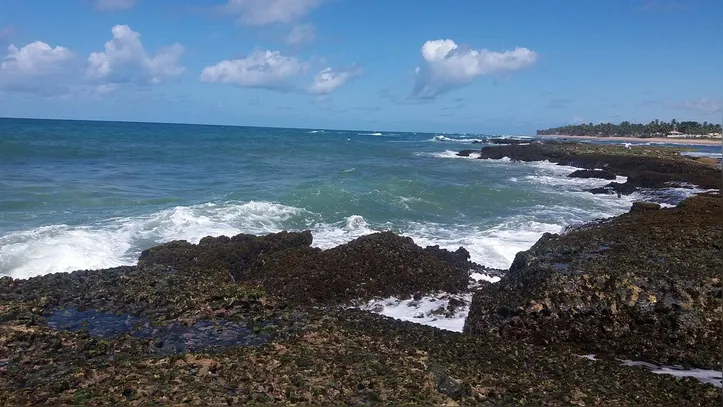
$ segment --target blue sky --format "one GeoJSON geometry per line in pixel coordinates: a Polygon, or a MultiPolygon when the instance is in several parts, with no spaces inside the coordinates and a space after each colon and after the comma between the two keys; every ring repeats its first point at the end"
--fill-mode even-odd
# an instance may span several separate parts
{"type": "Polygon", "coordinates": [[[290,0],[3,0],[0,4],[0,117],[23,117],[201,123],[288,127],[451,132],[532,133],[535,129],[577,122],[670,120],[722,121],[723,115],[723,0],[616,0],[602,1],[552,0],[548,1],[290,0]]]}

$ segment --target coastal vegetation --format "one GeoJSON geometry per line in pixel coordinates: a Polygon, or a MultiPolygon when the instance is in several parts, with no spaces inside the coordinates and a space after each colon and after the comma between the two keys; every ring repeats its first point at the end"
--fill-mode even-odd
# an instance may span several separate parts
{"type": "Polygon", "coordinates": [[[722,130],[720,124],[710,123],[706,122],[700,123],[696,121],[678,121],[674,119],[669,122],[654,120],[647,124],[633,123],[628,121],[624,121],[618,124],[608,123],[603,123],[593,124],[592,122],[558,127],[540,130],[536,130],[538,135],[557,135],[613,137],[611,136],[630,137],[649,138],[672,135],[677,135],[681,136],[690,135],[694,135],[707,136],[715,134],[720,135],[722,130]]]}

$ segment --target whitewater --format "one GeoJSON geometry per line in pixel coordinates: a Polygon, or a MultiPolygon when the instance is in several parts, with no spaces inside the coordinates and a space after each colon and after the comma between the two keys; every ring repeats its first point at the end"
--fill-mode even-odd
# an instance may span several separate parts
{"type": "MultiPolygon", "coordinates": [[[[142,250],[160,243],[181,239],[195,243],[207,235],[264,234],[287,230],[312,230],[316,247],[330,248],[376,231],[390,230],[412,238],[419,245],[436,245],[453,250],[461,246],[469,251],[474,262],[499,270],[509,267],[517,252],[528,249],[545,232],[558,233],[567,225],[623,214],[639,196],[594,195],[586,191],[609,181],[568,178],[574,169],[549,163],[514,163],[507,160],[483,160],[455,155],[471,143],[511,137],[479,134],[437,134],[317,129],[287,129],[135,123],[10,119],[0,119],[0,274],[22,279],[50,273],[134,264],[142,250]]],[[[671,205],[696,190],[680,189],[653,198],[671,205]]],[[[703,147],[691,154],[712,154],[703,147]]]]}

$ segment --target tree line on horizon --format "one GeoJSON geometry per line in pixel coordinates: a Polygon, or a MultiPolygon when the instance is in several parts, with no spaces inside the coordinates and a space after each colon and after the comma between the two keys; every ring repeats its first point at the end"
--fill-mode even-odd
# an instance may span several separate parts
{"type": "Polygon", "coordinates": [[[620,136],[648,138],[665,136],[675,131],[688,135],[707,135],[711,133],[721,133],[722,129],[720,124],[710,123],[706,122],[700,123],[696,121],[686,121],[678,122],[675,118],[669,122],[654,120],[647,124],[630,123],[629,121],[624,121],[618,124],[608,123],[593,124],[592,122],[574,125],[570,125],[541,130],[537,130],[537,135],[550,135],[591,136],[620,136]]]}

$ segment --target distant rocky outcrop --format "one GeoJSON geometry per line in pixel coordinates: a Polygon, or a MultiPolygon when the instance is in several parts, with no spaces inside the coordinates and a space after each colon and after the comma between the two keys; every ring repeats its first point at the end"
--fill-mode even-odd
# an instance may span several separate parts
{"type": "Polygon", "coordinates": [[[493,146],[485,147],[478,151],[480,159],[500,159],[507,157],[513,161],[548,161],[563,165],[571,166],[587,170],[601,169],[616,175],[627,177],[627,181],[623,183],[612,182],[605,187],[593,189],[592,193],[611,193],[630,194],[642,188],[668,188],[672,186],[686,186],[693,185],[706,189],[719,189],[721,185],[721,170],[719,166],[713,165],[708,162],[681,156],[680,149],[663,147],[637,146],[630,149],[621,146],[584,143],[548,141],[526,145],[493,146]]]}
{"type": "Polygon", "coordinates": [[[541,344],[572,344],[587,352],[598,352],[633,359],[685,364],[714,369],[720,368],[720,357],[723,353],[723,283],[720,273],[723,268],[723,226],[721,195],[708,194],[686,199],[677,208],[654,210],[649,204],[639,204],[629,213],[589,227],[573,229],[563,235],[545,234],[530,250],[518,253],[508,273],[499,283],[483,286],[474,296],[464,332],[474,335],[518,338],[541,344]]]}
{"type": "Polygon", "coordinates": [[[616,175],[612,172],[607,170],[578,170],[568,175],[568,177],[575,178],[588,178],[603,179],[612,180],[616,179],[616,175]]]}

